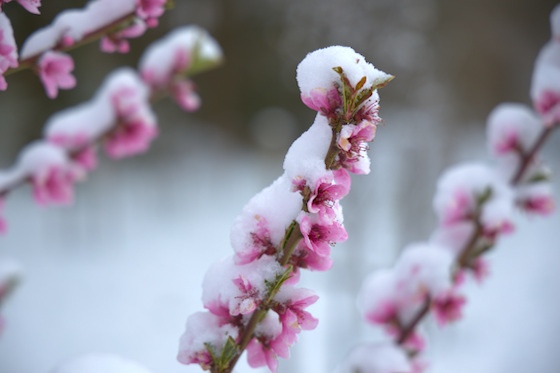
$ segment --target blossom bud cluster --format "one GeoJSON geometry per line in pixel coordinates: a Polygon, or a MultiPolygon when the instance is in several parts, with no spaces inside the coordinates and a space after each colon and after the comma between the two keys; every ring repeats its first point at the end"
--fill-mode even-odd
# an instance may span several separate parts
{"type": "Polygon", "coordinates": [[[332,245],[347,239],[340,200],[350,191],[350,173],[368,174],[370,162],[367,153],[367,143],[373,140],[379,119],[377,89],[393,77],[376,69],[350,48],[335,46],[310,53],[297,67],[297,78],[303,102],[318,113],[311,128],[294,142],[285,157],[283,174],[271,185],[252,198],[235,221],[231,233],[231,243],[235,253],[213,265],[204,278],[202,301],[206,310],[190,316],[180,342],[178,360],[185,364],[195,363],[212,372],[231,372],[240,355],[247,349],[248,363],[253,367],[267,366],[274,373],[277,368],[277,357],[288,358],[290,348],[298,339],[299,331],[314,329],[319,321],[304,309],[319,299],[311,290],[296,287],[301,269],[324,271],[330,269],[333,263],[330,256],[332,245]]]}
{"type": "MultiPolygon", "coordinates": [[[[164,12],[167,0],[92,0],[82,9],[70,9],[59,13],[52,23],[32,33],[25,41],[21,49],[18,62],[17,47],[13,38],[12,26],[4,13],[0,13],[0,90],[5,90],[7,85],[3,75],[9,68],[15,68],[22,64],[31,64],[37,72],[49,98],[56,98],[59,89],[70,89],[75,87],[76,80],[72,73],[74,66],[73,57],[61,51],[69,49],[79,43],[101,37],[101,50],[109,53],[117,51],[125,54],[130,50],[127,39],[141,37],[148,27],[155,27],[158,23],[158,19],[164,12]]],[[[32,13],[39,14],[40,0],[18,0],[19,3],[32,13]]],[[[7,1],[0,0],[0,6],[7,1]]]]}
{"type": "MultiPolygon", "coordinates": [[[[76,181],[81,180],[97,165],[97,146],[102,145],[107,155],[114,159],[131,156],[145,152],[158,134],[157,120],[151,106],[155,95],[159,96],[174,83],[178,81],[191,83],[187,78],[193,63],[197,64],[197,71],[213,66],[221,60],[221,50],[216,41],[209,36],[205,30],[195,26],[186,26],[176,30],[171,34],[179,37],[184,43],[169,43],[164,40],[155,43],[160,51],[166,51],[158,56],[162,65],[155,71],[162,76],[161,85],[156,92],[150,82],[142,78],[154,71],[154,67],[148,63],[140,63],[139,72],[131,68],[120,68],[108,75],[103,83],[91,100],[56,113],[47,119],[43,132],[44,138],[31,143],[21,150],[16,163],[12,168],[0,172],[0,214],[3,206],[3,198],[10,190],[27,181],[32,185],[35,201],[41,205],[61,205],[73,203],[73,185],[76,181]],[[181,56],[181,70],[173,69],[176,56],[181,56]]],[[[148,48],[141,61],[152,61],[155,48],[148,48]]],[[[197,96],[193,89],[174,97],[179,101],[186,100],[185,96],[197,96]]],[[[0,232],[4,232],[6,228],[6,221],[0,215],[0,232]]],[[[190,106],[189,111],[197,108],[190,106]]]]}
{"type": "MultiPolygon", "coordinates": [[[[493,166],[482,163],[468,163],[455,166],[444,172],[439,179],[433,203],[438,225],[428,242],[411,245],[404,249],[393,268],[378,271],[369,275],[364,282],[358,298],[358,305],[365,321],[383,327],[391,342],[359,347],[340,368],[340,372],[385,373],[422,371],[422,364],[416,356],[425,348],[425,340],[418,327],[425,316],[432,314],[439,327],[461,318],[466,299],[459,290],[469,273],[480,283],[488,273],[488,265],[481,255],[492,248],[501,235],[513,232],[514,226],[512,219],[516,208],[528,214],[548,215],[555,209],[549,181],[549,173],[537,154],[551,130],[559,126],[560,90],[560,59],[551,56],[560,56],[560,37],[554,33],[552,40],[544,47],[536,61],[531,90],[535,111],[524,105],[509,103],[499,105],[490,114],[487,123],[487,141],[489,152],[495,161],[493,166]],[[378,368],[371,364],[371,355],[388,362],[378,368]],[[412,356],[407,368],[403,368],[403,362],[394,356],[412,356]],[[380,351],[386,351],[382,357],[380,351]]],[[[552,13],[553,31],[560,28],[560,5],[552,13]]]]}

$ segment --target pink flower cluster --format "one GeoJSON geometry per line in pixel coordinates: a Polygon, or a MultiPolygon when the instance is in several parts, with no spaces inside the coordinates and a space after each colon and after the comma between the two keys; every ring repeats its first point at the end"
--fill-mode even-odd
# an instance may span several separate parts
{"type": "MultiPolygon", "coordinates": [[[[207,272],[203,285],[203,304],[208,311],[190,316],[180,344],[178,359],[185,364],[197,363],[214,372],[230,372],[242,352],[246,348],[249,365],[253,367],[267,366],[274,373],[278,367],[277,357],[288,358],[290,348],[298,339],[300,331],[314,329],[319,321],[305,309],[319,298],[312,291],[296,287],[301,269],[324,271],[330,269],[333,263],[330,257],[332,246],[347,239],[340,201],[349,191],[351,182],[349,172],[364,174],[369,172],[369,159],[366,152],[368,143],[373,140],[378,119],[376,86],[370,82],[390,77],[366,62],[361,55],[346,47],[331,47],[309,54],[298,66],[298,78],[304,103],[318,111],[315,122],[289,149],[284,162],[284,174],[273,183],[251,199],[235,222],[231,232],[231,241],[235,254],[217,263],[207,272]],[[312,103],[303,93],[309,84],[314,84],[312,103]],[[202,319],[208,320],[203,331],[194,326],[195,320],[202,319]],[[344,99],[341,84],[346,84],[346,91],[352,91],[353,95],[344,99]],[[363,115],[357,121],[347,110],[363,115]],[[358,100],[366,95],[373,98],[368,102],[358,100]],[[318,75],[323,78],[319,81],[313,79],[318,75]],[[356,69],[356,60],[362,61],[356,69]],[[205,335],[201,339],[196,333],[205,335]],[[333,67],[341,72],[335,73],[333,67]]],[[[152,80],[158,82],[157,73],[149,73],[152,80]]]]}
{"type": "MultiPolygon", "coordinates": [[[[524,105],[507,103],[497,106],[489,116],[487,126],[488,149],[495,160],[495,166],[477,163],[458,165],[443,173],[438,182],[433,204],[439,223],[429,242],[410,246],[404,250],[393,268],[374,272],[364,281],[359,297],[359,304],[364,319],[368,322],[382,327],[391,341],[391,348],[402,348],[408,352],[408,356],[415,356],[424,349],[425,341],[419,330],[420,323],[430,313],[440,327],[461,318],[466,299],[459,291],[469,273],[479,282],[488,274],[488,264],[481,256],[493,246],[501,235],[511,233],[514,228],[512,217],[516,207],[528,213],[547,215],[553,211],[554,203],[549,182],[549,174],[537,154],[550,130],[560,125],[559,106],[553,97],[560,97],[560,53],[558,38],[553,38],[543,49],[536,62],[531,92],[536,113],[524,105]]],[[[401,370],[397,360],[390,369],[371,372],[419,372],[421,367],[412,360],[409,369],[401,370]]],[[[366,355],[346,365],[369,373],[366,355]]],[[[553,12],[552,20],[560,21],[560,5],[553,12]]]]}
{"type": "MultiPolygon", "coordinates": [[[[158,135],[157,119],[151,108],[151,102],[155,93],[149,83],[144,81],[133,68],[121,68],[109,74],[93,98],[89,101],[54,114],[48,119],[43,131],[44,139],[29,145],[21,151],[18,162],[13,168],[0,172],[0,197],[4,197],[11,189],[26,181],[33,185],[33,196],[39,205],[67,205],[73,202],[73,184],[85,177],[86,173],[94,169],[97,164],[97,145],[103,145],[107,155],[114,159],[136,155],[147,151],[151,143],[158,135]]],[[[40,69],[45,71],[41,75],[50,97],[54,97],[59,86],[68,86],[75,83],[68,71],[73,64],[72,59],[58,52],[46,51],[39,60],[40,69]]],[[[208,64],[211,58],[221,58],[221,50],[215,41],[203,30],[197,29],[183,31],[194,35],[195,45],[203,49],[206,43],[211,43],[214,54],[206,56],[208,64]]],[[[6,232],[6,222],[0,215],[0,233],[6,232]]],[[[192,55],[194,51],[183,48],[184,55],[192,55]]]]}

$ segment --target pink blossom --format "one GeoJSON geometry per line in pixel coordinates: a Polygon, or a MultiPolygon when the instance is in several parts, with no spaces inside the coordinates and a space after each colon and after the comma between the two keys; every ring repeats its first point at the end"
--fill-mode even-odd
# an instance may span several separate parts
{"type": "Polygon", "coordinates": [[[369,173],[369,160],[366,153],[368,147],[367,142],[371,142],[375,136],[376,130],[376,126],[374,123],[367,121],[363,121],[356,125],[348,124],[344,125],[339,135],[338,144],[340,151],[338,156],[340,164],[349,171],[356,174],[365,174],[369,173]]]}
{"type": "Polygon", "coordinates": [[[297,341],[297,335],[302,330],[314,330],[318,324],[318,320],[304,309],[317,301],[319,297],[308,290],[293,287],[286,284],[280,291],[275,298],[279,302],[275,307],[275,311],[279,314],[282,325],[282,332],[278,338],[277,344],[282,344],[286,346],[290,346],[297,341]]]}
{"type": "Polygon", "coordinates": [[[130,49],[127,39],[136,38],[144,34],[147,28],[145,22],[141,20],[136,20],[133,24],[128,27],[124,29],[111,34],[105,36],[101,39],[100,43],[100,47],[103,52],[109,53],[113,53],[118,51],[120,53],[128,53],[130,49]]]}
{"type": "Polygon", "coordinates": [[[70,89],[76,86],[76,78],[70,73],[74,68],[74,63],[72,59],[69,55],[63,53],[51,51],[47,51],[40,58],[37,65],[39,75],[49,98],[55,98],[58,94],[58,89],[70,89]]]}
{"type": "Polygon", "coordinates": [[[545,216],[549,215],[555,211],[555,202],[553,196],[546,194],[536,195],[528,196],[527,198],[520,201],[521,208],[527,212],[541,215],[545,216]]]}
{"type": "Polygon", "coordinates": [[[277,370],[278,363],[275,352],[268,346],[260,342],[257,338],[253,338],[247,347],[247,357],[249,365],[253,368],[256,368],[267,365],[270,371],[275,373],[277,370]]]}
{"type": "Polygon", "coordinates": [[[356,113],[354,114],[353,119],[358,122],[367,121],[375,123],[383,122],[379,116],[379,101],[370,99],[363,104],[362,104],[356,113]]]}
{"type": "Polygon", "coordinates": [[[377,307],[370,310],[366,312],[364,316],[366,320],[372,323],[382,325],[388,324],[398,319],[397,317],[398,313],[398,306],[394,300],[386,300],[378,303],[377,307]]]}
{"type": "Polygon", "coordinates": [[[309,93],[309,95],[301,94],[301,98],[305,105],[314,110],[319,112],[323,115],[328,117],[335,116],[336,111],[341,108],[342,102],[337,88],[333,88],[329,90],[322,88],[313,88],[309,93]]]}
{"type": "Polygon", "coordinates": [[[118,118],[118,122],[114,130],[110,133],[105,141],[105,150],[109,156],[116,159],[141,153],[147,150],[151,142],[158,134],[154,116],[147,101],[137,96],[135,90],[131,88],[124,88],[115,92],[112,97],[111,102],[118,118]]]}
{"type": "Polygon", "coordinates": [[[342,198],[349,193],[351,180],[348,172],[344,169],[333,171],[334,185],[332,180],[323,178],[318,181],[313,192],[308,200],[307,206],[309,213],[318,213],[322,221],[333,221],[336,216],[336,214],[333,209],[334,203],[342,198]]]}
{"type": "Polygon", "coordinates": [[[341,242],[346,240],[348,236],[344,227],[339,223],[335,221],[331,224],[315,223],[312,220],[307,214],[302,213],[300,221],[300,229],[303,236],[303,242],[306,247],[320,256],[327,257],[330,253],[330,245],[332,245],[336,242],[341,242]]]}
{"type": "Polygon", "coordinates": [[[243,251],[237,252],[234,259],[237,264],[247,264],[259,258],[264,254],[269,255],[275,254],[277,250],[271,241],[270,233],[267,227],[267,222],[265,218],[258,215],[255,217],[257,221],[256,228],[253,232],[250,232],[251,239],[249,245],[245,246],[243,251]]]}
{"type": "Polygon", "coordinates": [[[37,203],[45,206],[51,204],[60,204],[67,205],[73,203],[73,185],[76,179],[76,174],[72,170],[66,169],[60,165],[52,165],[31,177],[31,181],[33,186],[33,191],[34,197],[37,203]]]}
{"type": "Polygon", "coordinates": [[[7,61],[2,64],[6,64],[6,66],[1,66],[0,64],[0,69],[5,70],[9,66],[14,67],[18,65],[17,59],[14,56],[14,52],[16,48],[8,39],[8,41],[4,40],[4,30],[0,28],[0,57],[7,61]]]}
{"type": "Polygon", "coordinates": [[[543,90],[540,94],[533,102],[535,109],[542,117],[546,125],[551,126],[555,123],[560,122],[560,92],[556,92],[551,90],[543,90]]]}
{"type": "Polygon", "coordinates": [[[188,318],[185,331],[181,337],[177,359],[181,364],[199,364],[205,370],[210,370],[213,365],[213,359],[208,348],[212,349],[215,355],[220,356],[222,349],[229,337],[236,339],[238,335],[239,330],[226,322],[220,317],[207,312],[197,312],[188,318]]]}
{"type": "Polygon", "coordinates": [[[72,160],[85,171],[91,171],[97,167],[97,156],[95,148],[93,145],[89,144],[91,140],[89,138],[85,133],[78,133],[72,136],[68,136],[63,134],[52,135],[48,137],[49,142],[50,142],[66,149],[71,155],[72,160]]]}
{"type": "Polygon", "coordinates": [[[200,97],[196,92],[196,86],[191,80],[187,79],[182,79],[171,84],[170,88],[172,96],[182,109],[188,112],[193,112],[197,110],[200,106],[201,102],[200,97]]]}
{"type": "Polygon", "coordinates": [[[473,272],[475,280],[479,283],[483,283],[481,282],[488,277],[490,273],[490,267],[488,261],[480,257],[475,258],[475,259],[470,267],[473,272]]]}
{"type": "Polygon", "coordinates": [[[252,313],[257,307],[260,302],[258,298],[258,289],[254,288],[245,276],[241,275],[237,278],[232,280],[233,282],[238,288],[242,295],[235,297],[234,306],[230,313],[232,316],[236,316],[240,314],[244,315],[252,313]]]}
{"type": "Polygon", "coordinates": [[[136,0],[136,14],[141,18],[147,20],[148,26],[153,27],[157,26],[157,18],[161,16],[164,12],[164,8],[167,0],[136,0]]]}
{"type": "Polygon", "coordinates": [[[340,149],[348,153],[351,158],[359,155],[365,146],[365,143],[373,141],[376,133],[376,126],[374,123],[367,121],[363,121],[356,125],[347,124],[343,127],[339,136],[338,143],[340,149]]]}
{"type": "Polygon", "coordinates": [[[145,152],[148,148],[151,142],[158,134],[157,128],[148,124],[141,118],[136,118],[130,121],[118,124],[116,129],[112,133],[110,137],[105,142],[105,150],[110,157],[117,159],[145,152]]]}
{"type": "Polygon", "coordinates": [[[453,196],[447,203],[443,210],[441,220],[444,227],[448,227],[455,224],[465,220],[469,220],[472,216],[473,210],[473,202],[472,197],[466,190],[459,188],[454,191],[453,196]]]}
{"type": "Polygon", "coordinates": [[[316,271],[327,271],[332,267],[333,261],[329,256],[319,256],[316,252],[309,250],[305,247],[298,246],[292,255],[290,259],[290,264],[292,264],[294,268],[295,274],[299,274],[298,273],[299,268],[303,268],[316,271]]]}
{"type": "Polygon", "coordinates": [[[462,317],[462,308],[466,302],[466,298],[462,295],[458,294],[452,289],[448,291],[440,294],[433,299],[432,303],[432,307],[436,321],[441,328],[448,323],[455,321],[462,317]]]}

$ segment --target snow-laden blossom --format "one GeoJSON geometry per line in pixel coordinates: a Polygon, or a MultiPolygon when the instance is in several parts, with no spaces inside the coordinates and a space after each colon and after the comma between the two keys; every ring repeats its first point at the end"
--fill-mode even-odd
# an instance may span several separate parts
{"type": "Polygon", "coordinates": [[[217,262],[207,271],[203,283],[203,293],[202,298],[204,307],[219,315],[223,315],[223,310],[227,309],[229,319],[239,315],[245,315],[253,312],[260,303],[265,299],[268,288],[266,283],[273,283],[278,275],[285,271],[276,261],[273,257],[265,255],[258,259],[245,265],[236,265],[232,257],[227,257],[217,262]],[[219,280],[224,278],[231,279],[229,282],[224,283],[219,280]]]}
{"type": "Polygon", "coordinates": [[[73,163],[67,156],[63,149],[46,142],[38,141],[28,145],[21,151],[17,165],[17,172],[23,175],[27,175],[32,185],[34,198],[37,203],[41,205],[59,204],[66,205],[73,203],[73,184],[78,180],[83,177],[82,170],[73,163]]]}
{"type": "Polygon", "coordinates": [[[279,316],[274,310],[269,310],[264,318],[255,329],[255,338],[253,338],[247,347],[247,356],[248,362],[251,367],[256,368],[263,366],[267,366],[271,372],[276,372],[278,364],[277,356],[288,358],[290,354],[286,354],[288,350],[283,347],[275,341],[282,331],[282,325],[280,322],[279,316]]]}
{"type": "MultiPolygon", "coordinates": [[[[358,305],[363,317],[366,321],[383,327],[387,334],[395,338],[399,338],[404,329],[410,322],[426,301],[441,297],[451,289],[451,265],[453,258],[450,252],[439,246],[432,244],[414,244],[405,248],[394,268],[375,272],[364,281],[358,297],[358,305]]],[[[425,345],[424,337],[414,330],[402,344],[416,351],[422,350],[425,345]]]]}
{"type": "Polygon", "coordinates": [[[354,348],[350,353],[338,366],[335,370],[335,373],[412,373],[413,369],[404,350],[398,346],[391,343],[369,343],[362,344],[354,348]]]}
{"type": "Polygon", "coordinates": [[[441,327],[462,317],[462,308],[466,302],[466,298],[462,295],[457,293],[455,289],[451,289],[446,292],[437,295],[432,302],[432,307],[437,324],[441,327]]]}
{"type": "Polygon", "coordinates": [[[549,181],[538,181],[540,182],[528,183],[523,184],[516,188],[516,203],[522,210],[528,213],[546,216],[555,211],[555,203],[552,188],[549,181]]]}
{"type": "Polygon", "coordinates": [[[98,163],[96,150],[94,146],[90,144],[90,140],[85,133],[77,133],[74,135],[65,136],[64,134],[53,135],[47,139],[48,141],[70,151],[70,155],[73,161],[85,171],[91,171],[96,168],[98,163]]]}
{"type": "Polygon", "coordinates": [[[531,84],[530,94],[533,101],[533,105],[538,114],[542,117],[545,125],[550,126],[560,121],[560,39],[556,33],[559,27],[558,22],[560,11],[560,7],[556,6],[552,13],[551,17],[553,32],[553,37],[541,50],[535,62],[531,84]]]}
{"type": "Polygon", "coordinates": [[[282,324],[282,333],[278,337],[277,344],[283,344],[286,348],[292,345],[297,341],[299,333],[303,330],[314,330],[318,324],[318,320],[305,310],[309,306],[315,303],[319,297],[310,290],[301,288],[287,284],[280,289],[274,299],[277,303],[274,310],[279,314],[280,320],[282,324]]]}
{"type": "Polygon", "coordinates": [[[4,13],[0,12],[0,90],[4,90],[8,87],[3,74],[8,68],[18,67],[18,61],[17,46],[13,35],[13,31],[10,20],[4,13]]]}
{"type": "Polygon", "coordinates": [[[110,53],[118,52],[121,53],[128,53],[130,49],[129,43],[127,39],[137,38],[143,35],[147,28],[146,24],[142,19],[137,19],[129,26],[122,30],[103,36],[100,41],[100,48],[103,52],[110,53]]]}
{"type": "Polygon", "coordinates": [[[192,112],[197,111],[201,104],[200,96],[196,92],[196,87],[195,83],[190,80],[179,80],[171,83],[170,88],[171,94],[172,96],[182,109],[188,112],[192,112]]]}
{"type": "Polygon", "coordinates": [[[175,99],[184,110],[191,111],[197,109],[200,103],[198,97],[194,91],[194,85],[187,77],[193,69],[202,70],[219,63],[222,59],[222,52],[217,42],[203,29],[196,26],[186,26],[175,30],[162,39],[153,43],[146,49],[139,62],[139,69],[145,82],[151,86],[154,91],[170,91],[175,99]]]}
{"type": "Polygon", "coordinates": [[[145,152],[149,147],[150,143],[157,137],[158,131],[155,117],[148,102],[141,100],[135,92],[127,88],[115,92],[112,98],[112,102],[116,112],[117,118],[117,123],[115,127],[107,137],[105,141],[105,150],[109,156],[116,159],[145,152]]]}
{"type": "Polygon", "coordinates": [[[336,218],[335,203],[347,195],[350,189],[351,180],[348,172],[344,169],[340,169],[327,174],[316,181],[314,186],[310,186],[304,179],[300,178],[293,181],[294,189],[300,192],[304,198],[304,201],[307,200],[306,206],[309,213],[317,213],[321,221],[328,222],[332,222],[336,218]]]}
{"type": "Polygon", "coordinates": [[[50,373],[90,373],[94,372],[113,373],[150,373],[150,370],[136,362],[117,355],[104,353],[87,353],[89,354],[80,355],[66,360],[58,364],[50,373]]]}
{"type": "Polygon", "coordinates": [[[146,24],[150,27],[156,27],[158,23],[158,18],[164,13],[167,0],[136,0],[136,14],[142,19],[146,20],[146,24]]]}
{"type": "MultiPolygon", "coordinates": [[[[41,7],[41,0],[16,0],[21,6],[29,12],[35,14],[40,14],[40,12],[38,8],[41,7]]],[[[13,1],[14,0],[0,0],[0,11],[2,11],[2,5],[5,3],[9,3],[13,1]]]]}
{"type": "MultiPolygon", "coordinates": [[[[340,82],[340,75],[332,69],[340,66],[350,84],[355,87],[365,76],[364,89],[381,86],[391,79],[391,75],[377,69],[362,56],[349,47],[339,46],[332,46],[309,53],[298,66],[296,76],[302,99],[306,104],[315,110],[327,106],[327,113],[331,111],[332,106],[339,102],[333,96],[340,82]]],[[[379,100],[378,93],[374,91],[368,103],[379,100]]]]}
{"type": "Polygon", "coordinates": [[[239,264],[244,264],[255,260],[265,254],[270,255],[276,254],[277,250],[287,230],[292,223],[293,219],[301,209],[302,203],[301,195],[292,191],[291,182],[284,174],[271,185],[260,192],[251,199],[243,209],[242,213],[236,218],[232,227],[230,237],[232,246],[235,252],[235,261],[239,264]]]}
{"type": "Polygon", "coordinates": [[[488,118],[487,131],[488,143],[490,152],[497,157],[512,153],[515,154],[526,154],[534,144],[542,129],[542,123],[532,110],[522,104],[504,103],[493,109],[488,118]]]}
{"type": "Polygon", "coordinates": [[[70,73],[74,68],[74,64],[73,60],[69,55],[59,52],[47,51],[40,58],[37,65],[39,76],[45,88],[48,98],[55,98],[58,94],[58,89],[70,89],[76,86],[76,78],[70,73]]]}
{"type": "Polygon", "coordinates": [[[344,242],[348,237],[347,233],[343,225],[336,221],[334,221],[330,224],[319,221],[320,220],[315,221],[314,217],[305,213],[301,213],[299,220],[300,228],[303,238],[302,242],[306,248],[325,258],[330,255],[331,245],[337,242],[344,242]]]}
{"type": "Polygon", "coordinates": [[[341,150],[339,156],[341,165],[349,171],[356,174],[368,174],[370,171],[370,163],[366,152],[368,148],[367,143],[373,141],[376,131],[376,126],[373,122],[363,121],[356,125],[348,124],[343,126],[338,141],[338,145],[341,150]]]}
{"type": "Polygon", "coordinates": [[[331,117],[335,115],[336,111],[341,109],[342,103],[339,92],[337,88],[333,88],[329,90],[324,89],[319,87],[310,90],[309,95],[304,95],[302,92],[301,98],[305,105],[327,117],[331,117]]]}
{"type": "Polygon", "coordinates": [[[151,108],[148,88],[132,68],[119,68],[107,76],[104,82],[93,99],[89,101],[55,114],[47,120],[44,132],[45,137],[68,150],[87,169],[94,166],[95,156],[93,149],[86,149],[85,145],[104,140],[105,149],[110,157],[117,158],[134,155],[146,151],[151,143],[158,133],[156,118],[151,108]],[[75,152],[80,149],[80,153],[75,152]]]}
{"type": "Polygon", "coordinates": [[[462,222],[471,222],[479,218],[485,232],[489,236],[493,236],[498,233],[510,233],[513,229],[513,224],[511,220],[513,209],[514,194],[511,188],[490,168],[482,164],[466,164],[456,166],[444,172],[438,181],[436,193],[433,204],[441,225],[446,228],[462,222]]]}
{"type": "Polygon", "coordinates": [[[212,355],[208,349],[211,348],[214,354],[219,355],[229,337],[236,339],[238,335],[238,329],[226,322],[220,317],[208,312],[197,312],[189,317],[186,324],[186,329],[181,337],[179,346],[178,361],[184,364],[189,364],[196,363],[206,370],[211,368],[213,364],[212,355]]]}

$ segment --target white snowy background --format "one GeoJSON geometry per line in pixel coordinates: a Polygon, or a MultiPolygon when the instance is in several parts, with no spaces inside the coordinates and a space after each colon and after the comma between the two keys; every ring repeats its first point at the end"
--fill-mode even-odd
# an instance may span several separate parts
{"type": "MultiPolygon", "coordinates": [[[[548,13],[555,2],[493,1],[453,7],[446,2],[421,0],[397,2],[287,1],[274,20],[279,34],[264,33],[279,55],[241,53],[226,41],[228,16],[243,25],[230,29],[244,35],[259,16],[264,25],[275,5],[265,1],[259,10],[242,4],[231,13],[227,1],[179,2],[162,28],[193,22],[209,28],[224,45],[227,64],[199,81],[204,106],[198,115],[187,115],[165,103],[155,107],[163,130],[152,150],[143,156],[116,162],[105,159],[87,181],[77,187],[74,207],[41,209],[33,204],[28,186],[18,189],[7,198],[5,214],[11,226],[7,235],[0,238],[0,255],[17,259],[24,268],[23,281],[1,311],[8,323],[0,341],[0,373],[47,373],[60,361],[85,352],[111,352],[137,361],[156,373],[201,372],[198,366],[183,366],[175,361],[178,340],[188,315],[201,309],[200,286],[205,270],[214,261],[230,253],[229,236],[230,224],[251,197],[281,174],[282,157],[292,140],[312,122],[313,113],[300,104],[295,86],[295,67],[306,51],[334,43],[351,45],[376,65],[398,77],[381,92],[381,114],[386,122],[371,147],[372,175],[353,177],[352,191],[343,201],[349,240],[334,247],[334,268],[326,273],[307,273],[302,277],[303,286],[316,290],[321,298],[310,310],[321,321],[315,331],[303,332],[290,360],[280,360],[280,372],[330,372],[356,342],[379,338],[378,332],[360,321],[354,299],[363,278],[374,269],[391,265],[405,243],[427,239],[435,222],[430,203],[438,173],[458,161],[487,160],[483,126],[490,108],[505,100],[528,102],[528,87],[533,59],[548,37],[548,13]],[[270,97],[273,85],[245,87],[250,98],[242,102],[231,85],[258,80],[258,72],[242,70],[245,63],[266,64],[272,57],[283,60],[276,72],[288,88],[270,97]],[[223,90],[203,86],[214,83],[211,74],[225,80],[223,90]],[[338,28],[331,23],[334,15],[345,17],[338,28]],[[360,33],[350,26],[371,21],[360,33]],[[295,26],[305,18],[306,34],[295,26]],[[248,105],[259,96],[265,96],[258,104],[248,105]],[[537,32],[533,21],[540,15],[537,32]]],[[[516,216],[517,232],[503,239],[489,256],[492,274],[483,285],[468,285],[468,302],[462,321],[442,330],[428,321],[429,347],[426,356],[432,373],[558,372],[560,364],[557,347],[560,340],[560,275],[559,212],[547,219],[516,216]]],[[[24,136],[42,128],[28,108],[31,101],[44,111],[43,118],[54,111],[48,100],[34,96],[24,102],[26,92],[40,91],[39,84],[17,77],[31,88],[18,88],[19,80],[8,80],[11,88],[0,96],[0,149],[2,167],[10,165],[24,136]]],[[[95,80],[87,84],[87,69],[78,67],[84,83],[73,93],[60,96],[67,106],[88,98],[97,86],[95,80]]],[[[543,154],[557,175],[560,169],[560,135],[555,133],[543,154]]],[[[108,64],[95,48],[83,53],[108,64]]],[[[251,372],[242,358],[237,373],[251,372]]],[[[554,180],[556,195],[560,197],[560,180],[554,180]]]]}

